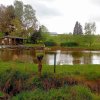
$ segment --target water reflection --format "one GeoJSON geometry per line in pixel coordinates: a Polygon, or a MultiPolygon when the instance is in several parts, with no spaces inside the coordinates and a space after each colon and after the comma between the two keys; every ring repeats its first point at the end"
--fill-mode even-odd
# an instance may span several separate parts
{"type": "Polygon", "coordinates": [[[10,50],[11,49],[8,50],[4,49],[6,50],[1,50],[0,53],[0,60],[7,61],[14,61],[27,62],[31,62],[32,63],[35,56],[34,52],[33,54],[31,50],[22,50],[18,49],[10,50]]]}
{"type": "Polygon", "coordinates": [[[97,59],[99,57],[100,58],[100,54],[99,56],[94,54],[92,57],[92,61],[91,59],[92,62],[90,63],[95,64],[100,64],[100,59],[97,59]]]}
{"type": "MultiPolygon", "coordinates": [[[[57,65],[63,65],[70,64],[68,65],[79,64],[100,64],[100,51],[59,51],[59,54],[58,52],[57,50],[56,54],[57,52],[57,61],[56,59],[57,65]]],[[[54,60],[54,56],[52,53],[52,55],[48,53],[47,55],[46,53],[47,64],[49,64],[53,65],[54,60]]]]}
{"type": "Polygon", "coordinates": [[[73,60],[73,64],[82,64],[82,63],[83,57],[82,59],[83,55],[83,52],[81,51],[72,51],[71,53],[73,60]]]}
{"type": "MultiPolygon", "coordinates": [[[[100,51],[62,51],[58,50],[54,52],[56,52],[56,64],[59,65],[63,65],[70,64],[68,65],[79,64],[100,64],[100,51]]],[[[24,62],[37,63],[36,54],[34,50],[22,50],[18,49],[12,50],[8,50],[4,49],[6,50],[0,50],[0,60],[7,61],[17,61],[24,62]]],[[[43,58],[43,63],[46,64],[53,65],[54,63],[54,53],[48,52],[47,54],[46,52],[44,59],[43,58]]]]}

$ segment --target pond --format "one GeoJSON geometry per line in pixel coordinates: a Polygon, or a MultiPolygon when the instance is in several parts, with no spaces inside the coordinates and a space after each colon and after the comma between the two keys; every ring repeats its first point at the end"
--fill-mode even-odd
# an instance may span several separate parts
{"type": "MultiPolygon", "coordinates": [[[[53,52],[46,52],[44,58],[43,57],[43,62],[44,64],[53,65],[54,63],[54,53],[56,53],[56,64],[59,65],[66,65],[81,64],[100,64],[100,51],[77,51],[73,50],[69,51],[67,50],[65,51],[57,50],[53,52]]],[[[15,61],[24,62],[37,63],[36,55],[34,50],[25,50],[15,49],[15,50],[13,49],[9,50],[11,49],[6,50],[7,49],[3,50],[0,50],[0,60],[5,61],[15,61]]]]}
{"type": "MultiPolygon", "coordinates": [[[[56,64],[59,65],[67,65],[82,64],[100,64],[100,51],[63,51],[57,50],[56,53],[56,64]]],[[[51,54],[47,53],[46,56],[46,60],[49,65],[53,65],[54,61],[53,62],[54,56],[54,54],[51,54]]]]}

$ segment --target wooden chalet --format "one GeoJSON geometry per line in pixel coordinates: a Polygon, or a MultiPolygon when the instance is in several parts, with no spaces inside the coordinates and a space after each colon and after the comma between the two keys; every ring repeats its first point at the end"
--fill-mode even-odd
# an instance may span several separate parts
{"type": "Polygon", "coordinates": [[[3,45],[22,45],[26,39],[20,37],[10,36],[5,36],[0,39],[0,44],[3,45]]]}

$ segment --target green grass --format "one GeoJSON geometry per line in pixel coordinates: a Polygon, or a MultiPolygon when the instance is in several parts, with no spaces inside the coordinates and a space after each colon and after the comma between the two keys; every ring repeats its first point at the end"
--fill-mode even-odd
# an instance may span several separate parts
{"type": "Polygon", "coordinates": [[[32,91],[28,92],[30,91],[23,92],[16,96],[11,99],[14,100],[93,100],[93,97],[91,91],[87,88],[83,86],[73,86],[71,87],[64,87],[57,89],[52,89],[48,91],[45,91],[40,89],[36,89],[36,90],[32,91]]]}
{"type": "Polygon", "coordinates": [[[37,47],[44,46],[44,44],[24,44],[25,46],[30,47],[37,47]]]}
{"type": "MultiPolygon", "coordinates": [[[[76,76],[83,76],[89,79],[99,79],[100,77],[100,65],[66,65],[58,66],[57,64],[56,69],[56,75],[69,76],[67,75],[76,76]]],[[[30,63],[15,62],[2,62],[1,60],[0,65],[0,73],[4,72],[5,70],[10,69],[10,68],[19,70],[21,72],[32,72],[37,73],[38,69],[37,67],[38,65],[30,63]]],[[[53,74],[54,72],[54,66],[48,65],[43,65],[42,72],[43,73],[49,73],[53,74]]]]}
{"type": "MultiPolygon", "coordinates": [[[[51,44],[53,40],[54,44],[56,44],[56,46],[61,46],[62,43],[66,44],[65,43],[69,44],[74,43],[72,42],[79,44],[76,46],[72,45],[71,47],[71,45],[67,46],[69,45],[64,45],[64,47],[69,48],[79,48],[91,50],[100,50],[100,35],[93,35],[91,39],[91,36],[79,35],[64,34],[60,34],[56,36],[48,36],[46,40],[45,39],[44,43],[48,41],[51,43],[49,44],[51,44]]],[[[41,43],[39,44],[33,44],[25,43],[27,44],[23,44],[28,47],[45,46],[41,43]]],[[[49,45],[47,46],[53,47],[54,45],[53,46],[51,45],[51,46],[49,45]]]]}
{"type": "Polygon", "coordinates": [[[11,69],[16,69],[22,72],[28,71],[27,72],[33,71],[36,72],[37,68],[36,65],[29,63],[15,62],[4,62],[0,61],[0,73],[3,72],[8,69],[13,68],[11,69]]]}
{"type": "Polygon", "coordinates": [[[79,48],[86,49],[91,50],[89,49],[94,50],[100,50],[100,35],[93,35],[91,40],[91,36],[87,37],[84,35],[78,35],[64,34],[60,34],[57,36],[49,36],[47,39],[47,41],[50,40],[54,41],[57,45],[58,46],[60,46],[62,42],[63,43],[69,43],[73,42],[78,43],[78,46],[71,46],[73,47],[66,45],[63,47],[69,48],[73,48],[71,47],[75,48],[79,48]],[[90,47],[90,42],[92,44],[90,47]]]}
{"type": "MultiPolygon", "coordinates": [[[[70,76],[74,78],[80,77],[81,80],[83,77],[88,80],[96,80],[100,79],[100,65],[68,65],[56,66],[56,72],[54,75],[54,66],[47,65],[43,65],[42,74],[43,74],[40,80],[39,79],[38,81],[37,75],[38,73],[38,69],[36,64],[25,62],[27,63],[17,62],[6,62],[0,61],[0,85],[3,86],[4,86],[4,82],[5,84],[8,79],[12,80],[11,81],[11,82],[17,79],[19,79],[21,78],[23,82],[23,85],[24,91],[21,93],[12,98],[12,100],[27,100],[27,98],[29,98],[28,100],[39,100],[40,97],[40,100],[61,100],[63,99],[61,98],[66,98],[62,100],[95,100],[100,100],[100,96],[98,96],[93,93],[87,88],[83,86],[78,86],[69,87],[71,86],[66,86],[66,88],[61,87],[58,89],[51,89],[48,91],[46,91],[42,90],[41,85],[40,87],[42,81],[41,80],[43,80],[47,79],[49,83],[50,80],[49,79],[58,80],[56,81],[55,82],[59,81],[60,77],[61,78],[70,76]],[[33,85],[31,84],[35,84],[37,86],[36,90],[32,91],[29,87],[33,85]],[[36,76],[32,76],[32,74],[35,74],[36,76]],[[31,90],[29,92],[27,89],[27,88],[31,90]],[[41,87],[40,88],[40,89],[37,88],[41,87]],[[67,99],[70,98],[72,99],[67,99]],[[61,99],[59,99],[60,97],[61,99]],[[50,76],[51,75],[53,76],[50,76]]],[[[14,84],[13,83],[9,83],[13,86],[14,84]]],[[[0,93],[1,96],[3,94],[1,93],[0,93]]],[[[16,84],[16,81],[15,82],[16,84]]]]}

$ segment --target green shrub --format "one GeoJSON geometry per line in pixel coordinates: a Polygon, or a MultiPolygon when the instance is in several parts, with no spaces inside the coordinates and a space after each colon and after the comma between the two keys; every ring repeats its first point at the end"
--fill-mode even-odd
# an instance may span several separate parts
{"type": "Polygon", "coordinates": [[[24,73],[17,70],[11,69],[9,69],[4,72],[0,74],[0,87],[2,87],[8,80],[12,81],[22,79],[20,80],[25,80],[29,78],[29,73],[24,73]]]}
{"type": "Polygon", "coordinates": [[[45,98],[44,91],[43,91],[39,89],[35,89],[37,90],[32,91],[34,92],[30,91],[23,92],[12,98],[11,100],[47,100],[45,98]]]}
{"type": "Polygon", "coordinates": [[[50,78],[48,79],[55,77],[52,75],[55,75],[48,72],[44,72],[41,77],[42,80],[48,78],[50,78]]]}
{"type": "Polygon", "coordinates": [[[100,78],[100,74],[96,72],[90,72],[85,75],[88,80],[96,80],[100,78]]]}
{"type": "Polygon", "coordinates": [[[52,41],[48,41],[44,42],[45,46],[57,46],[56,42],[55,42],[51,40],[52,41]]]}
{"type": "Polygon", "coordinates": [[[70,92],[71,94],[73,99],[76,100],[92,100],[92,96],[91,92],[87,87],[81,86],[75,86],[71,88],[70,92]]]}
{"type": "Polygon", "coordinates": [[[23,90],[28,87],[25,87],[28,85],[24,85],[25,81],[28,79],[29,79],[30,74],[26,72],[26,73],[16,70],[12,69],[9,69],[4,72],[0,74],[0,86],[1,90],[5,91],[4,92],[9,94],[10,93],[14,94],[13,95],[17,93],[18,92],[20,92],[23,87],[23,90]],[[16,89],[16,91],[12,91],[15,89],[16,89]]]}
{"type": "Polygon", "coordinates": [[[11,69],[9,69],[1,73],[0,74],[0,87],[3,87],[4,85],[7,81],[7,79],[8,81],[11,76],[13,72],[11,72],[11,69]]]}
{"type": "Polygon", "coordinates": [[[36,76],[33,80],[33,85],[37,88],[43,89],[43,86],[41,78],[37,77],[36,76]]]}
{"type": "Polygon", "coordinates": [[[63,46],[72,47],[79,46],[79,44],[75,42],[63,42],[59,45],[63,46]]]}
{"type": "Polygon", "coordinates": [[[21,93],[11,99],[14,100],[93,100],[91,93],[89,89],[83,86],[76,86],[70,87],[66,86],[68,87],[64,87],[57,89],[52,89],[48,91],[44,91],[40,89],[37,89],[32,92],[33,91],[28,91],[21,93]]]}

